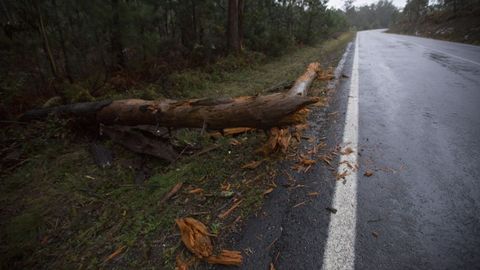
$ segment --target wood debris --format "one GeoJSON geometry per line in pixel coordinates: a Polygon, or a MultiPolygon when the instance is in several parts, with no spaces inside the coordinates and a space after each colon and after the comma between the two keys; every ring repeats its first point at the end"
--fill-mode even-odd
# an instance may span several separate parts
{"type": "Polygon", "coordinates": [[[263,192],[263,194],[264,196],[270,193],[274,190],[274,188],[270,188],[266,190],[263,192]]]}
{"type": "Polygon", "coordinates": [[[306,156],[301,154],[299,157],[299,159],[295,165],[294,164],[293,169],[299,172],[304,171],[302,172],[307,172],[311,167],[313,165],[317,162],[316,161],[307,157],[306,156]]]}
{"type": "MultiPolygon", "coordinates": [[[[211,264],[234,265],[241,265],[243,257],[239,251],[221,250],[219,254],[215,255],[213,253],[213,246],[210,237],[211,235],[205,225],[199,221],[192,218],[180,218],[175,220],[176,223],[180,231],[182,241],[185,247],[197,257],[211,264]]],[[[186,264],[180,264],[183,266],[186,264]]]]}
{"type": "Polygon", "coordinates": [[[306,204],[306,202],[304,201],[302,202],[301,202],[293,206],[292,208],[295,208],[306,204]]]}
{"type": "Polygon", "coordinates": [[[345,171],[341,173],[337,173],[336,176],[335,175],[337,181],[342,179],[346,179],[344,178],[349,174],[347,173],[349,172],[345,171]]]}
{"type": "Polygon", "coordinates": [[[270,134],[268,139],[266,143],[258,150],[256,151],[266,156],[279,150],[283,153],[286,153],[290,143],[290,141],[292,137],[288,128],[283,129],[279,128],[273,128],[270,130],[270,134]]]}
{"type": "Polygon", "coordinates": [[[309,196],[317,196],[321,193],[317,192],[310,192],[306,194],[309,196]]]}
{"type": "Polygon", "coordinates": [[[350,147],[348,147],[344,149],[344,151],[339,152],[343,155],[348,155],[354,152],[354,150],[350,147]]]}
{"type": "Polygon", "coordinates": [[[180,231],[182,241],[189,251],[196,255],[200,259],[211,256],[213,253],[213,247],[211,242],[207,228],[204,224],[197,220],[192,218],[180,218],[175,220],[176,223],[180,231]]]}
{"type": "Polygon", "coordinates": [[[243,258],[240,251],[221,250],[220,254],[216,255],[213,255],[207,258],[206,259],[207,262],[211,264],[233,265],[237,265],[235,266],[241,265],[243,258]]]}
{"type": "Polygon", "coordinates": [[[161,205],[163,204],[176,194],[181,188],[183,186],[183,182],[179,182],[173,187],[172,188],[162,199],[159,203],[159,205],[161,205]]]}
{"type": "Polygon", "coordinates": [[[264,160],[261,160],[257,161],[253,161],[246,164],[241,167],[243,169],[250,169],[252,170],[256,168],[263,163],[264,160]]]}
{"type": "Polygon", "coordinates": [[[373,174],[374,173],[370,170],[366,170],[364,174],[364,176],[369,177],[371,177],[373,174]]]}
{"type": "Polygon", "coordinates": [[[222,213],[218,215],[218,218],[223,219],[225,218],[232,212],[241,204],[243,200],[239,199],[241,200],[239,200],[232,205],[229,209],[222,213]]]}
{"type": "Polygon", "coordinates": [[[188,193],[193,194],[202,193],[205,191],[201,188],[195,188],[197,189],[193,189],[189,191],[188,192],[188,193]]]}
{"type": "Polygon", "coordinates": [[[230,139],[229,144],[233,146],[236,146],[241,145],[241,142],[235,139],[230,139]]]}
{"type": "Polygon", "coordinates": [[[121,246],[111,254],[104,260],[105,263],[113,259],[123,252],[125,250],[126,246],[123,245],[121,246]]]}

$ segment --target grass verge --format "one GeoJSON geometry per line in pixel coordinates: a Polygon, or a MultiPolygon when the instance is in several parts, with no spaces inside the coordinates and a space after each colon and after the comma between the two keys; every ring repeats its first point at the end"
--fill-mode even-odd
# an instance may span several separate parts
{"type": "MultiPolygon", "coordinates": [[[[115,157],[113,165],[104,169],[97,167],[89,154],[88,147],[92,138],[77,132],[72,132],[72,122],[52,119],[48,121],[4,128],[1,133],[3,161],[14,160],[23,160],[21,166],[3,163],[0,186],[0,255],[3,268],[114,268],[174,268],[175,255],[183,250],[174,222],[177,217],[192,216],[204,222],[216,236],[214,240],[216,247],[222,247],[225,236],[238,229],[242,221],[260,207],[266,190],[271,189],[271,181],[275,175],[275,162],[281,155],[273,156],[264,160],[260,166],[253,170],[241,169],[242,165],[260,158],[255,152],[265,139],[262,132],[247,133],[237,137],[213,139],[202,136],[195,130],[179,130],[173,135],[182,143],[207,148],[216,145],[215,149],[200,156],[185,157],[170,165],[152,158],[138,156],[106,141],[106,145],[113,150],[115,157]],[[232,197],[240,197],[244,200],[237,209],[223,219],[217,216],[232,205],[232,197]],[[183,187],[167,203],[161,203],[166,193],[175,185],[181,182],[183,187]],[[148,176],[142,183],[134,181],[142,173],[148,176]]],[[[304,71],[307,64],[313,61],[319,61],[325,66],[334,65],[341,55],[344,47],[353,37],[353,33],[346,33],[335,39],[328,40],[316,46],[301,48],[292,53],[260,65],[249,66],[234,72],[218,72],[188,71],[178,75],[187,81],[181,88],[183,97],[216,96],[232,96],[262,93],[265,89],[282,81],[293,80],[304,71]]],[[[318,90],[324,86],[316,81],[312,87],[318,90]]],[[[134,91],[140,96],[143,91],[134,91]]]]}

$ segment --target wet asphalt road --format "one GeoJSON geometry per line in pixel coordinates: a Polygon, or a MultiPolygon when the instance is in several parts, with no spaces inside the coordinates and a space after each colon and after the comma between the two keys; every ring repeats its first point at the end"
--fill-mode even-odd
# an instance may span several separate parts
{"type": "MultiPolygon", "coordinates": [[[[310,120],[312,129],[308,132],[317,138],[326,137],[329,148],[342,143],[352,86],[358,87],[358,93],[355,131],[359,143],[354,147],[358,160],[359,169],[344,181],[336,181],[333,170],[321,162],[307,173],[280,173],[277,182],[279,186],[270,196],[260,214],[248,221],[241,235],[237,236],[235,247],[247,253],[242,269],[268,269],[271,262],[278,269],[350,269],[480,269],[480,47],[414,37],[390,34],[376,30],[359,32],[356,41],[346,55],[343,73],[349,76],[341,80],[330,108],[315,110],[310,120]],[[345,188],[349,198],[346,207],[334,205],[335,190],[345,188]],[[338,227],[329,229],[329,224],[337,217],[342,217],[338,227]],[[351,83],[352,68],[357,70],[358,82],[351,83]],[[339,208],[336,215],[324,209],[331,206],[339,208]],[[370,178],[363,175],[366,169],[374,172],[370,178]],[[327,241],[333,242],[332,250],[327,252],[327,241]],[[320,196],[309,196],[308,192],[319,192],[320,196]],[[339,239],[331,239],[335,232],[340,235],[339,239]],[[353,59],[356,50],[357,54],[356,68],[353,59]],[[341,256],[328,258],[332,252],[341,256]]],[[[289,171],[290,164],[286,163],[278,172],[289,171]]],[[[305,150],[311,147],[304,143],[305,150]]]]}
{"type": "Polygon", "coordinates": [[[369,178],[359,176],[357,195],[357,233],[355,266],[359,269],[480,269],[480,47],[413,37],[388,34],[377,31],[359,32],[358,41],[359,63],[359,134],[360,164],[363,169],[371,169],[375,174],[369,178]],[[378,232],[378,238],[372,237],[371,231],[378,232]]]}

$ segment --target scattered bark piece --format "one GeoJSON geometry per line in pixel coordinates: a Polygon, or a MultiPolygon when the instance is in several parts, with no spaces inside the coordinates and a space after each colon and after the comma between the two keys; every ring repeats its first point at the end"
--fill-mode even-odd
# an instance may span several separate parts
{"type": "Polygon", "coordinates": [[[270,188],[266,190],[263,192],[263,194],[264,196],[270,193],[274,190],[274,188],[270,188]]]}
{"type": "Polygon", "coordinates": [[[343,150],[345,151],[339,152],[343,155],[348,155],[354,152],[354,150],[350,147],[348,147],[343,150]]]}
{"type": "Polygon", "coordinates": [[[230,145],[235,146],[241,145],[241,142],[235,139],[231,139],[229,142],[230,145]]]}
{"type": "Polygon", "coordinates": [[[172,197],[180,190],[183,185],[183,182],[179,182],[165,195],[159,203],[159,205],[162,205],[172,197]]]}
{"type": "Polygon", "coordinates": [[[243,258],[240,251],[221,250],[220,254],[211,256],[207,258],[206,259],[207,262],[211,264],[232,265],[238,266],[241,265],[243,258]]]}
{"type": "Polygon", "coordinates": [[[304,201],[302,202],[297,204],[292,207],[292,208],[296,208],[300,206],[304,205],[307,203],[304,201]]]}
{"type": "Polygon", "coordinates": [[[189,251],[190,251],[194,254],[199,258],[205,258],[211,256],[213,253],[213,247],[211,242],[207,228],[204,224],[197,220],[192,218],[180,218],[175,220],[176,223],[180,231],[182,241],[189,251]]]}
{"type": "Polygon", "coordinates": [[[374,173],[370,170],[366,170],[364,174],[364,176],[369,177],[371,177],[373,174],[374,173]]]}
{"type": "Polygon", "coordinates": [[[180,218],[175,220],[176,223],[180,231],[182,241],[189,251],[193,253],[197,257],[211,264],[234,265],[241,265],[243,257],[239,251],[222,250],[218,255],[213,255],[213,246],[210,238],[211,234],[209,233],[207,228],[204,224],[197,220],[192,218],[180,218]]]}
{"type": "Polygon", "coordinates": [[[346,180],[345,179],[345,177],[349,174],[347,173],[349,172],[345,171],[342,173],[337,173],[336,176],[335,175],[337,181],[341,180],[342,179],[346,180]]]}
{"type": "Polygon", "coordinates": [[[306,194],[309,196],[317,196],[321,193],[317,192],[310,192],[306,194]]]}
{"type": "Polygon", "coordinates": [[[218,215],[218,218],[223,219],[225,218],[232,212],[241,204],[243,200],[238,200],[237,202],[232,205],[229,209],[222,213],[218,215]]]}
{"type": "Polygon", "coordinates": [[[376,239],[377,237],[378,239],[379,235],[377,232],[373,231],[372,234],[376,239]]]}
{"type": "Polygon", "coordinates": [[[201,188],[195,188],[197,189],[193,189],[188,192],[188,193],[193,194],[202,193],[205,191],[201,188]]]}
{"type": "Polygon", "coordinates": [[[123,252],[125,250],[126,246],[122,245],[105,259],[104,262],[105,263],[113,259],[123,252]]]}
{"type": "Polygon", "coordinates": [[[253,129],[255,128],[243,127],[240,127],[236,128],[227,128],[223,130],[223,135],[226,136],[230,136],[244,133],[255,130],[253,129]]]}
{"type": "Polygon", "coordinates": [[[255,169],[260,165],[262,164],[264,160],[260,160],[258,161],[253,161],[246,164],[241,167],[243,169],[251,169],[251,170],[255,169]]]}

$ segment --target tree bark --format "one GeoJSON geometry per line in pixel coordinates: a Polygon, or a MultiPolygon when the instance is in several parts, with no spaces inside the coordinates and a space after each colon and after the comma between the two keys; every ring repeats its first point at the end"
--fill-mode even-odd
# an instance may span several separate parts
{"type": "Polygon", "coordinates": [[[80,103],[52,108],[36,110],[25,113],[20,120],[26,120],[43,118],[51,113],[78,116],[95,116],[98,122],[107,125],[153,125],[179,128],[183,127],[196,128],[221,129],[237,127],[246,127],[266,129],[273,127],[281,127],[299,124],[305,121],[306,110],[301,110],[308,105],[318,102],[319,98],[306,96],[308,88],[317,75],[319,63],[311,63],[304,74],[298,78],[293,87],[287,93],[278,93],[262,96],[249,96],[221,99],[196,99],[180,101],[165,99],[151,101],[136,99],[84,103],[80,103]]]}
{"type": "Polygon", "coordinates": [[[239,0],[229,0],[228,5],[227,39],[227,46],[230,53],[236,53],[240,52],[241,46],[240,47],[239,26],[239,0]]]}

